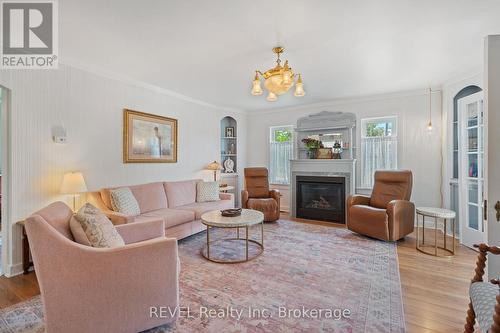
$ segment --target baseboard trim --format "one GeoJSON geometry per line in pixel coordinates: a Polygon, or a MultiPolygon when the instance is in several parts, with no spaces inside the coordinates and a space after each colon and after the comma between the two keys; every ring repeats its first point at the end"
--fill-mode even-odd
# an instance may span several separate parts
{"type": "Polygon", "coordinates": [[[7,266],[5,270],[4,275],[8,278],[23,274],[23,267],[22,263],[18,263],[16,264],[7,266]]]}
{"type": "Polygon", "coordinates": [[[280,212],[290,213],[288,212],[290,212],[290,208],[287,206],[284,206],[280,207],[280,212]]]}

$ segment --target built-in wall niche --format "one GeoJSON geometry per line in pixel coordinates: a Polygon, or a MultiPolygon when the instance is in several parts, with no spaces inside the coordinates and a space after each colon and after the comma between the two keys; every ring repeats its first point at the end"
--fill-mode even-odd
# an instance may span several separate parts
{"type": "Polygon", "coordinates": [[[238,137],[237,122],[233,117],[227,116],[220,120],[220,161],[222,168],[219,182],[221,186],[221,190],[234,194],[235,206],[239,208],[239,181],[237,171],[238,173],[237,144],[238,137]]]}
{"type": "Polygon", "coordinates": [[[221,155],[220,162],[223,167],[222,173],[237,173],[238,169],[237,168],[237,122],[233,117],[227,116],[222,118],[220,124],[221,135],[220,136],[220,151],[221,155]]]}

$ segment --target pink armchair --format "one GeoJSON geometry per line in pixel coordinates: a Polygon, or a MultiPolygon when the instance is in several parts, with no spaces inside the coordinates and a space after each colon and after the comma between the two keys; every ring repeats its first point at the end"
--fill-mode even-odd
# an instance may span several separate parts
{"type": "Polygon", "coordinates": [[[110,249],[88,247],[74,242],[69,226],[69,221],[72,215],[71,209],[62,202],[56,202],[30,216],[25,224],[44,306],[44,313],[47,332],[53,333],[64,332],[107,332],[138,332],[175,321],[178,313],[179,292],[178,281],[179,269],[177,240],[166,238],[163,220],[140,223],[134,223],[117,226],[117,230],[123,236],[126,246],[110,249]],[[164,307],[162,318],[150,314],[152,307],[164,307]]]}

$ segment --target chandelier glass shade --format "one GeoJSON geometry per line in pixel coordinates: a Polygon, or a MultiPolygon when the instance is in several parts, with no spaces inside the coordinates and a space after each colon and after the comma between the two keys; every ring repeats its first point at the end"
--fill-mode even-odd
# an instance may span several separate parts
{"type": "Polygon", "coordinates": [[[289,66],[287,59],[282,67],[281,62],[280,55],[285,50],[281,47],[276,47],[272,50],[277,56],[276,65],[274,68],[270,69],[263,73],[261,71],[257,70],[253,81],[251,93],[255,96],[263,95],[263,90],[261,86],[261,78],[264,78],[264,86],[268,92],[267,100],[272,102],[277,100],[279,95],[286,93],[292,86],[296,85],[294,96],[301,97],[305,95],[301,76],[300,74],[296,75],[289,66]],[[296,76],[298,77],[296,84],[295,82],[296,76]]]}

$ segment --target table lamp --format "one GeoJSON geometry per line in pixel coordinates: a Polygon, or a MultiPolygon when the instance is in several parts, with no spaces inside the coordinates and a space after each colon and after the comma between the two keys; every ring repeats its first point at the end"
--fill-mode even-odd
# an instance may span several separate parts
{"type": "Polygon", "coordinates": [[[73,211],[77,210],[76,209],[76,196],[83,192],[87,192],[86,184],[82,172],[69,172],[64,175],[60,190],[60,194],[66,194],[73,195],[73,211]]]}
{"type": "Polygon", "coordinates": [[[214,173],[214,181],[216,181],[216,177],[217,173],[218,170],[222,169],[221,165],[216,161],[212,161],[206,168],[208,170],[212,170],[214,173]]]}

